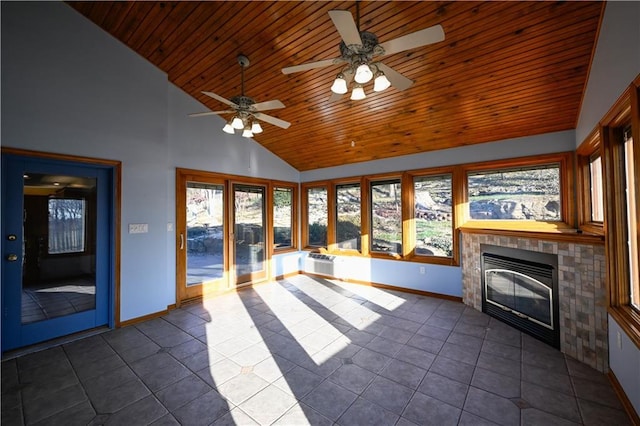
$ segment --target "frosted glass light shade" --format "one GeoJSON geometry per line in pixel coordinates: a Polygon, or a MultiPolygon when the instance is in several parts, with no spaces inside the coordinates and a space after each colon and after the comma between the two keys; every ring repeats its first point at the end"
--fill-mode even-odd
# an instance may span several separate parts
{"type": "Polygon", "coordinates": [[[380,72],[376,75],[376,77],[374,81],[374,89],[373,87],[374,92],[379,92],[384,90],[388,88],[391,84],[389,80],[387,78],[384,73],[380,72]]]}
{"type": "Polygon", "coordinates": [[[361,100],[366,98],[366,95],[363,88],[361,84],[355,84],[350,99],[353,100],[361,100]]]}
{"type": "Polygon", "coordinates": [[[223,131],[226,133],[230,134],[234,134],[235,132],[233,127],[228,121],[223,128],[223,131]]]}
{"type": "Polygon", "coordinates": [[[261,126],[257,121],[253,121],[251,128],[251,132],[254,134],[257,134],[263,132],[263,130],[261,126]]]}
{"type": "Polygon", "coordinates": [[[347,93],[348,90],[346,80],[345,80],[343,75],[342,74],[338,74],[331,88],[331,92],[338,94],[343,94],[347,93]]]}
{"type": "Polygon", "coordinates": [[[364,63],[363,62],[356,70],[356,74],[355,72],[354,80],[358,83],[363,84],[368,82],[373,78],[373,74],[368,64],[364,63]]]}
{"type": "Polygon", "coordinates": [[[246,128],[245,128],[242,134],[243,137],[249,138],[253,137],[253,134],[250,128],[248,127],[246,128]]]}
{"type": "Polygon", "coordinates": [[[243,121],[240,117],[236,116],[235,116],[232,121],[232,127],[235,129],[240,130],[244,129],[244,125],[243,121]]]}

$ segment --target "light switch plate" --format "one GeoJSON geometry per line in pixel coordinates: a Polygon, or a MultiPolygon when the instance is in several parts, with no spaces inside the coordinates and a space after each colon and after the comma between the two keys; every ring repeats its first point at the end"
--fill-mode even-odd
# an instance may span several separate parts
{"type": "Polygon", "coordinates": [[[144,223],[140,223],[142,224],[129,224],[129,234],[146,233],[148,233],[148,224],[144,223]]]}

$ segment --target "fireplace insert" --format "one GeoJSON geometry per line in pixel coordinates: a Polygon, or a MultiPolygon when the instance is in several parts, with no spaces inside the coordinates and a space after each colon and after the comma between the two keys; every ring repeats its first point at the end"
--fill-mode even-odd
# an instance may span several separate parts
{"type": "Polygon", "coordinates": [[[557,255],[482,244],[481,251],[482,311],[559,349],[560,345],[558,317],[558,298],[557,255]]]}

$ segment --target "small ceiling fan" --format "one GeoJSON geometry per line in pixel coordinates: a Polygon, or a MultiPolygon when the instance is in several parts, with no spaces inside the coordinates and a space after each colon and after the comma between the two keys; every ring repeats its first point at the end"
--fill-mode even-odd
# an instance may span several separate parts
{"type": "Polygon", "coordinates": [[[351,97],[352,101],[363,99],[367,96],[362,85],[374,79],[374,91],[378,92],[392,86],[400,90],[404,90],[410,87],[414,82],[376,59],[381,56],[389,55],[442,41],[445,39],[443,28],[440,24],[399,37],[383,43],[379,43],[377,36],[370,32],[359,30],[359,5],[356,1],[356,22],[349,11],[341,10],[332,10],[328,12],[331,19],[342,39],[339,47],[341,55],[337,58],[311,62],[281,69],[284,74],[294,73],[337,64],[346,64],[342,71],[338,74],[331,88],[332,94],[329,100],[337,100],[348,91],[348,86],[355,80],[351,97]]]}
{"type": "Polygon", "coordinates": [[[212,92],[202,91],[202,93],[215,99],[222,103],[231,107],[233,109],[218,111],[211,111],[189,114],[190,117],[197,117],[211,115],[217,115],[231,113],[235,113],[233,117],[223,126],[223,131],[229,134],[234,134],[236,130],[242,130],[242,136],[247,137],[253,137],[255,134],[263,132],[262,128],[257,120],[263,121],[285,129],[289,127],[291,123],[263,113],[261,111],[285,108],[285,106],[280,100],[274,100],[257,103],[251,98],[244,94],[244,69],[249,66],[250,62],[248,58],[244,55],[238,55],[237,60],[241,67],[241,95],[233,97],[229,100],[212,92]]]}

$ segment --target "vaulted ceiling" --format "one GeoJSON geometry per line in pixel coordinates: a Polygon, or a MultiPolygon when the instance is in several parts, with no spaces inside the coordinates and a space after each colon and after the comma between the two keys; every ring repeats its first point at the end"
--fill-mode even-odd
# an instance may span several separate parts
{"type": "MultiPolygon", "coordinates": [[[[381,43],[440,23],[444,30],[445,41],[382,57],[385,64],[416,82],[403,92],[392,87],[376,94],[367,83],[365,100],[351,101],[348,94],[337,101],[329,101],[331,84],[342,67],[337,65],[286,75],[280,69],[302,63],[339,57],[340,36],[327,13],[331,10],[349,10],[356,16],[356,2],[249,1],[237,2],[67,2],[72,7],[167,73],[169,80],[214,111],[227,109],[225,105],[201,93],[208,90],[228,99],[241,93],[240,72],[237,57],[241,52],[251,60],[245,71],[245,93],[257,102],[279,99],[287,108],[266,112],[292,124],[287,130],[263,122],[263,131],[253,139],[301,171],[575,128],[604,3],[591,2],[359,2],[360,30],[373,32],[381,43]]],[[[191,120],[214,120],[210,116],[191,120]]]]}

